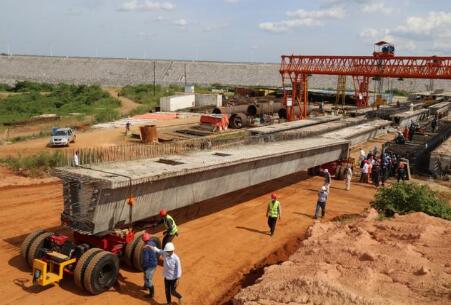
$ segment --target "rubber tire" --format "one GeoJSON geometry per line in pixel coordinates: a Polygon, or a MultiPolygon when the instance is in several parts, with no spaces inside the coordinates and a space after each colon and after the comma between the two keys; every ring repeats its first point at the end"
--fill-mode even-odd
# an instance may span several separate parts
{"type": "Polygon", "coordinates": [[[85,271],[83,283],[86,290],[93,295],[99,294],[109,289],[116,283],[119,271],[119,260],[116,256],[109,252],[105,251],[101,251],[94,256],[89,263],[85,271]],[[105,283],[99,283],[98,281],[102,268],[110,264],[111,272],[106,279],[105,283]]]}
{"type": "Polygon", "coordinates": [[[82,255],[78,261],[77,260],[76,266],[74,272],[74,281],[77,287],[81,288],[79,289],[84,289],[83,283],[84,279],[84,275],[87,267],[89,263],[95,255],[103,250],[99,248],[92,248],[83,253],[82,255]]]}
{"type": "Polygon", "coordinates": [[[44,233],[39,235],[34,239],[29,248],[29,250],[27,256],[27,261],[29,266],[32,267],[34,259],[39,258],[38,254],[42,247],[43,248],[45,240],[49,237],[55,234],[51,232],[46,232],[44,233]]]}
{"type": "Polygon", "coordinates": [[[144,233],[144,231],[141,231],[136,233],[134,238],[133,241],[132,241],[126,245],[125,249],[124,258],[126,265],[130,267],[133,267],[133,255],[135,247],[139,240],[141,240],[141,238],[144,233]]]}
{"type": "Polygon", "coordinates": [[[134,251],[133,252],[133,266],[135,269],[135,270],[143,272],[143,269],[141,265],[142,255],[143,248],[145,244],[146,243],[142,240],[139,240],[135,247],[134,251]]]}
{"type": "Polygon", "coordinates": [[[21,254],[24,259],[27,260],[28,254],[29,249],[31,244],[37,237],[45,232],[44,230],[40,229],[29,234],[23,241],[21,247],[21,254]]]}

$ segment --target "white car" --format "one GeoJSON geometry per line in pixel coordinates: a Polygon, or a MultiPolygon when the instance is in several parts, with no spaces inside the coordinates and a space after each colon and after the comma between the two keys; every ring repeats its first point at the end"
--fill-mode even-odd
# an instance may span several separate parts
{"type": "Polygon", "coordinates": [[[49,146],[69,146],[69,143],[74,143],[76,138],[75,131],[70,128],[58,128],[52,132],[52,135],[49,144],[49,146]]]}

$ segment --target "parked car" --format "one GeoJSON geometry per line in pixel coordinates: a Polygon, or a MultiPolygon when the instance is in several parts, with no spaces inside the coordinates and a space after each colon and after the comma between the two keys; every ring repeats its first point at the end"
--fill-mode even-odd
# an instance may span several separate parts
{"type": "Polygon", "coordinates": [[[69,143],[74,143],[76,138],[75,132],[73,129],[69,128],[56,128],[52,129],[52,135],[49,144],[49,146],[69,146],[69,143]]]}

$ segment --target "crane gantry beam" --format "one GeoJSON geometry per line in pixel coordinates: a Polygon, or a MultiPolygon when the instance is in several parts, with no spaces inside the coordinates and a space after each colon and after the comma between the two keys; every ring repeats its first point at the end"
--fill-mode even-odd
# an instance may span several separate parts
{"type": "Polygon", "coordinates": [[[374,52],[372,56],[313,56],[291,55],[282,55],[280,71],[283,86],[285,87],[285,81],[290,81],[292,90],[290,94],[285,93],[288,117],[290,121],[297,116],[304,119],[307,115],[307,77],[314,74],[325,75],[337,75],[352,76],[354,85],[356,104],[359,108],[368,106],[369,92],[369,81],[371,77],[386,78],[404,78],[427,79],[451,79],[451,57],[429,56],[431,57],[402,57],[394,56],[394,53],[389,53],[385,52],[374,52]],[[294,105],[299,105],[299,112],[297,115],[295,110],[294,105]]]}

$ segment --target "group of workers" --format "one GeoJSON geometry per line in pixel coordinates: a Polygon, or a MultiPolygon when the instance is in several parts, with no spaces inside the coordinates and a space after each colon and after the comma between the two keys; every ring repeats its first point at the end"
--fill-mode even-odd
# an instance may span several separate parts
{"type": "Polygon", "coordinates": [[[360,150],[360,157],[359,157],[361,173],[359,182],[373,184],[377,187],[381,186],[385,186],[385,181],[392,176],[396,176],[398,181],[402,180],[403,182],[407,177],[407,169],[405,164],[401,161],[399,157],[394,154],[391,154],[383,150],[379,156],[376,147],[366,155],[362,147],[360,150]]]}
{"type": "Polygon", "coordinates": [[[154,298],[155,294],[155,291],[153,283],[153,277],[157,267],[160,256],[163,261],[163,269],[165,293],[167,304],[172,304],[172,295],[178,299],[178,304],[182,304],[182,295],[176,290],[182,274],[182,270],[180,258],[174,253],[175,249],[175,245],[172,242],[175,236],[178,236],[178,228],[173,218],[168,214],[166,210],[162,209],[160,212],[160,220],[154,227],[164,223],[165,229],[164,236],[162,241],[161,248],[158,248],[157,240],[150,235],[147,231],[143,233],[142,238],[145,244],[143,248],[141,259],[141,264],[144,274],[144,289],[148,291],[148,297],[154,298]]]}

